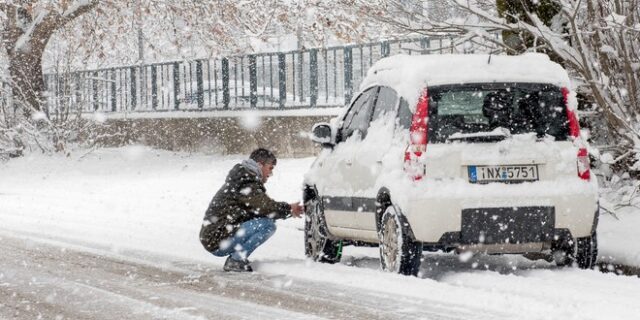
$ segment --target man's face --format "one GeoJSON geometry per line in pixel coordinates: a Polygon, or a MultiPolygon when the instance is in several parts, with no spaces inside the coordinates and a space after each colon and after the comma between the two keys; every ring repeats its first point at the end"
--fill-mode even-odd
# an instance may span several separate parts
{"type": "Polygon", "coordinates": [[[258,163],[261,170],[262,176],[262,182],[265,183],[266,183],[268,179],[272,174],[272,172],[275,166],[272,162],[267,162],[264,164],[258,163]]]}

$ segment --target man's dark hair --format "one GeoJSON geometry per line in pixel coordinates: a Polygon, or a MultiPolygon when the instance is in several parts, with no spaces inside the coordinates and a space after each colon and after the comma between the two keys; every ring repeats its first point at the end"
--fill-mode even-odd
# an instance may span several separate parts
{"type": "Polygon", "coordinates": [[[271,163],[276,166],[277,160],[275,154],[269,150],[264,148],[259,148],[255,150],[250,154],[249,158],[257,162],[262,164],[271,163]]]}

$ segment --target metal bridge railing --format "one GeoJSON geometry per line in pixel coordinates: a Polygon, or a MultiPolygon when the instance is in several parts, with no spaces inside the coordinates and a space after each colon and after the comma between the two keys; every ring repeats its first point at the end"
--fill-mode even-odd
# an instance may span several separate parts
{"type": "Polygon", "coordinates": [[[399,53],[416,54],[485,52],[492,47],[490,43],[466,42],[458,45],[451,36],[394,40],[363,44],[270,53],[260,53],[219,58],[159,63],[74,72],[63,74],[44,74],[48,113],[53,113],[61,109],[88,112],[102,112],[106,113],[190,110],[271,109],[304,108],[342,106],[351,99],[370,66],[383,57],[399,53]]]}

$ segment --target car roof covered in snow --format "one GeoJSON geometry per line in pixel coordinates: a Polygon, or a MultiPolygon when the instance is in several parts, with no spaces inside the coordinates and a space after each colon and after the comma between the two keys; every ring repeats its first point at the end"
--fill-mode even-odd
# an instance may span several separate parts
{"type": "Polygon", "coordinates": [[[546,83],[571,88],[571,84],[567,72],[558,64],[551,61],[547,55],[538,53],[527,53],[517,56],[478,54],[453,54],[431,55],[396,55],[379,60],[369,70],[361,85],[361,90],[376,85],[388,86],[396,90],[409,104],[410,108],[414,108],[423,89],[429,86],[452,84],[505,82],[546,83]]]}

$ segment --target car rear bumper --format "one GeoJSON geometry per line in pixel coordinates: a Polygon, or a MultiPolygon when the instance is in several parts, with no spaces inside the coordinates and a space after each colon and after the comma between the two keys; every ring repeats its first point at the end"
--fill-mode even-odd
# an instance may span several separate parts
{"type": "Polygon", "coordinates": [[[506,242],[529,243],[550,243],[557,230],[564,229],[569,231],[573,237],[585,237],[590,235],[595,227],[597,210],[597,187],[594,183],[579,181],[570,181],[571,186],[560,182],[536,183],[504,186],[500,184],[484,185],[461,184],[457,187],[449,185],[445,187],[434,184],[428,187],[417,188],[404,198],[402,209],[416,240],[426,243],[440,243],[447,240],[447,234],[459,234],[458,238],[449,240],[470,245],[497,244],[506,242]],[[511,232],[512,236],[505,240],[504,234],[497,231],[496,226],[505,229],[507,233],[511,232]],[[482,216],[493,216],[495,224],[491,224],[492,219],[482,220],[482,216]],[[538,216],[531,216],[532,212],[549,212],[538,216]],[[474,217],[469,216],[470,212],[481,212],[474,217]],[[469,240],[478,237],[478,241],[469,240]]]}

